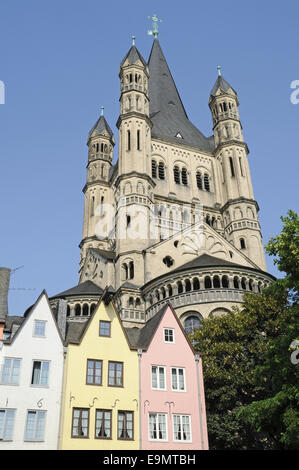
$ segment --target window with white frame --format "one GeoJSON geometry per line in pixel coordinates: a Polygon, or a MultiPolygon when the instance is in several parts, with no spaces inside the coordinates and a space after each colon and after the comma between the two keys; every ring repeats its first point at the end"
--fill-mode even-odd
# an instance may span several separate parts
{"type": "Polygon", "coordinates": [[[31,381],[31,385],[46,386],[48,385],[49,376],[49,372],[50,362],[48,361],[35,360],[34,362],[33,360],[33,367],[31,381]]]}
{"type": "Polygon", "coordinates": [[[149,438],[150,440],[161,441],[167,441],[168,436],[167,435],[167,416],[166,414],[158,413],[149,413],[149,438]]]}
{"type": "Polygon", "coordinates": [[[170,328],[165,328],[164,331],[164,342],[170,343],[174,343],[174,329],[170,328]]]}
{"type": "Polygon", "coordinates": [[[1,377],[1,383],[4,384],[17,385],[19,384],[19,380],[21,363],[21,359],[15,358],[10,358],[6,357],[3,364],[2,368],[1,377]]]}
{"type": "Polygon", "coordinates": [[[157,390],[166,390],[166,382],[165,377],[166,379],[165,367],[163,366],[152,366],[151,369],[151,379],[152,389],[157,390]]]}
{"type": "Polygon", "coordinates": [[[173,417],[173,437],[174,441],[185,442],[190,442],[192,441],[191,432],[191,420],[189,415],[182,415],[174,414],[173,417]]]}
{"type": "Polygon", "coordinates": [[[24,441],[44,441],[45,425],[46,415],[46,411],[28,410],[27,418],[26,423],[24,441]]]}
{"type": "Polygon", "coordinates": [[[172,367],[171,370],[171,380],[172,390],[182,392],[186,391],[185,376],[185,370],[184,368],[172,367]]]}
{"type": "Polygon", "coordinates": [[[13,438],[13,434],[15,415],[15,409],[0,409],[0,441],[11,441],[13,438]]]}
{"type": "Polygon", "coordinates": [[[37,320],[35,320],[34,323],[34,332],[33,334],[34,336],[45,337],[45,333],[46,323],[45,321],[37,320]]]}

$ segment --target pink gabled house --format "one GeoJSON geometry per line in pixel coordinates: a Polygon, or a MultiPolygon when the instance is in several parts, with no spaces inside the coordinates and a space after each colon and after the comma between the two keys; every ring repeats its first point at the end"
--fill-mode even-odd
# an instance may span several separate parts
{"type": "Polygon", "coordinates": [[[140,413],[141,437],[140,448],[144,450],[208,450],[208,442],[202,364],[199,356],[194,350],[177,316],[169,303],[163,307],[140,331],[138,340],[139,350],[140,384],[140,413]]]}

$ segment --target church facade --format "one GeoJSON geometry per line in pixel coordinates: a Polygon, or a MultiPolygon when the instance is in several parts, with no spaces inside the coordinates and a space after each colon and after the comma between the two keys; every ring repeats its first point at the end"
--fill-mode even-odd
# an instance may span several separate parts
{"type": "Polygon", "coordinates": [[[134,43],[120,64],[120,114],[117,122],[118,134],[118,155],[114,156],[116,139],[102,112],[87,138],[88,154],[86,183],[83,189],[85,201],[78,285],[51,298],[51,306],[56,308],[59,299],[67,300],[67,323],[85,321],[92,313],[101,294],[107,286],[113,295],[113,302],[125,327],[142,327],[167,303],[171,303],[187,334],[199,328],[203,317],[226,314],[235,305],[242,304],[244,291],[260,292],[274,278],[267,273],[258,214],[259,207],[254,197],[248,161],[249,150],[243,137],[237,93],[218,71],[218,77],[210,93],[208,104],[212,115],[212,136],[206,137],[190,122],[157,37],[155,37],[147,63],[134,43]]]}

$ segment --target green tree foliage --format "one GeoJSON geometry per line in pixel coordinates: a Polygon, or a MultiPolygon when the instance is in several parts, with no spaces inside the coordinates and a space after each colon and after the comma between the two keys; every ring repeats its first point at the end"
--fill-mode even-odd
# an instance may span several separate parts
{"type": "Polygon", "coordinates": [[[201,355],[203,363],[209,439],[211,449],[287,449],[298,448],[298,366],[292,363],[290,345],[294,339],[298,338],[298,306],[296,299],[298,292],[298,241],[299,225],[298,216],[290,211],[287,218],[282,218],[284,225],[281,235],[271,240],[266,248],[269,253],[277,256],[276,263],[286,274],[286,278],[274,282],[260,294],[247,292],[244,296],[244,304],[240,310],[236,308],[229,314],[205,320],[201,329],[196,331],[191,338],[201,355]],[[288,253],[288,246],[292,253],[288,253]]]}

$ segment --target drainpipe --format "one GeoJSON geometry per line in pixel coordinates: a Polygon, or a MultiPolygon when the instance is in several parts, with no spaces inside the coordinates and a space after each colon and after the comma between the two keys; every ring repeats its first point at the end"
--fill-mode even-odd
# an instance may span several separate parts
{"type": "Polygon", "coordinates": [[[143,449],[142,448],[142,432],[141,423],[142,425],[141,418],[141,363],[142,353],[142,349],[138,349],[137,351],[138,357],[139,379],[139,450],[143,449]]]}
{"type": "Polygon", "coordinates": [[[200,384],[199,365],[200,356],[199,354],[195,354],[196,370],[197,383],[198,395],[199,415],[200,424],[201,444],[201,450],[204,450],[204,442],[203,431],[202,414],[201,395],[200,388],[200,384]]]}

